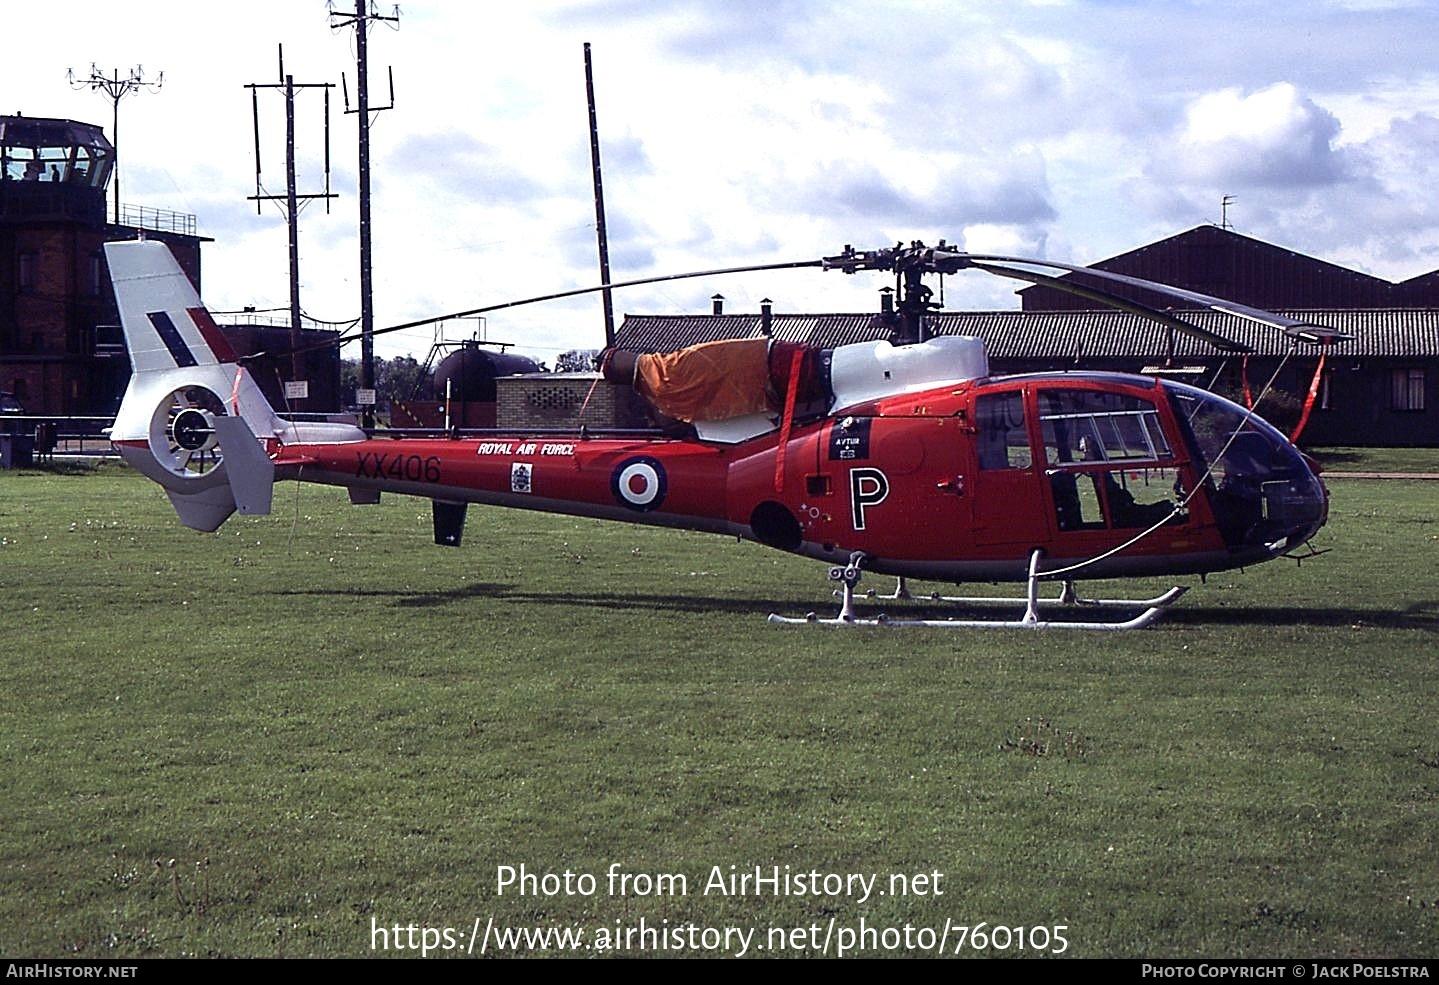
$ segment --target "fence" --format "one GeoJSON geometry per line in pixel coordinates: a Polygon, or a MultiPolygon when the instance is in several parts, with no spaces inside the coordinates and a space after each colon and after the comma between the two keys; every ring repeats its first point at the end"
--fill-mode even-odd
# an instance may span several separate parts
{"type": "Polygon", "coordinates": [[[94,457],[114,455],[108,433],[114,418],[107,416],[0,415],[0,433],[12,446],[12,452],[23,450],[20,457],[30,457],[24,451],[32,452],[37,459],[54,454],[94,457]]]}
{"type": "Polygon", "coordinates": [[[177,212],[170,210],[122,203],[120,207],[120,225],[149,230],[192,236],[196,235],[196,215],[177,212]]]}

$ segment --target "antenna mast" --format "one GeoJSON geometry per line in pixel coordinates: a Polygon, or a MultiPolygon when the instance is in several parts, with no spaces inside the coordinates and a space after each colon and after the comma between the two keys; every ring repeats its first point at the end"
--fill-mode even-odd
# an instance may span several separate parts
{"type": "MultiPolygon", "coordinates": [[[[583,47],[589,120],[590,138],[597,230],[597,238],[601,283],[608,285],[611,281],[601,173],[600,151],[591,57],[591,46],[587,41],[583,47]]],[[[615,343],[613,302],[611,289],[607,287],[602,291],[605,326],[606,348],[612,348],[615,343]]]]}
{"type": "Polygon", "coordinates": [[[328,214],[329,200],[338,197],[330,192],[329,115],[329,91],[334,85],[329,83],[296,84],[291,75],[285,73],[282,44],[278,51],[280,81],[276,84],[247,84],[252,94],[255,142],[256,193],[248,199],[255,201],[258,215],[263,201],[282,202],[287,219],[289,254],[290,319],[292,361],[292,380],[298,382],[305,379],[301,349],[301,312],[299,296],[298,214],[301,202],[324,198],[328,214]],[[324,169],[325,173],[325,191],[321,193],[297,194],[295,166],[295,91],[307,88],[320,88],[324,91],[325,141],[324,169]],[[260,88],[284,90],[286,112],[286,194],[282,196],[262,194],[258,94],[260,88]]]}
{"type": "MultiPolygon", "coordinates": [[[[390,17],[367,11],[367,0],[355,0],[354,15],[341,14],[331,9],[331,28],[353,27],[355,31],[357,76],[357,108],[350,110],[347,89],[345,89],[346,113],[356,113],[358,118],[358,155],[361,318],[361,335],[362,347],[360,389],[373,391],[375,379],[373,341],[374,324],[372,274],[372,237],[370,203],[370,161],[369,133],[372,113],[394,108],[393,72],[389,72],[390,96],[389,105],[376,107],[369,105],[367,33],[370,21],[399,25],[398,5],[390,17]]],[[[374,427],[373,403],[364,410],[364,426],[374,427]]]]}
{"type": "Polygon", "coordinates": [[[144,90],[157,91],[163,86],[164,78],[163,70],[154,82],[145,82],[143,66],[137,65],[129,71],[128,77],[122,79],[118,69],[113,70],[112,76],[106,77],[92,61],[90,76],[86,79],[77,79],[72,69],[67,71],[67,79],[73,89],[87,88],[105,93],[112,102],[112,122],[111,141],[115,156],[115,162],[112,174],[114,197],[114,224],[121,225],[120,202],[118,120],[118,104],[124,96],[144,90]]]}

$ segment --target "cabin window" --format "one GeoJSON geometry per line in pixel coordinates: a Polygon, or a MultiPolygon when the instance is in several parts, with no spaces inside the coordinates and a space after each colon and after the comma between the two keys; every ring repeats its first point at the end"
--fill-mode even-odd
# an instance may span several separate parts
{"type": "Polygon", "coordinates": [[[976,403],[980,469],[985,470],[1010,469],[1028,469],[1033,465],[1027,428],[1025,422],[1023,392],[1013,392],[980,396],[976,403]]]}
{"type": "Polygon", "coordinates": [[[1425,407],[1425,372],[1423,368],[1395,369],[1391,374],[1391,409],[1398,411],[1423,411],[1425,407]]]}
{"type": "Polygon", "coordinates": [[[1050,390],[1039,393],[1040,421],[1048,464],[1128,461],[1155,461],[1172,457],[1154,404],[1140,398],[1120,393],[1082,390],[1050,390]]]}
{"type": "Polygon", "coordinates": [[[1170,519],[1182,523],[1173,510],[1178,471],[1153,464],[1173,457],[1154,404],[1141,398],[1120,393],[1056,388],[1039,393],[1040,420],[1058,528],[1063,531],[1110,528],[1122,529],[1143,528],[1170,519]]]}
{"type": "Polygon", "coordinates": [[[1150,467],[1052,469],[1050,479],[1058,528],[1062,531],[1109,528],[1122,529],[1142,529],[1164,522],[1183,523],[1183,516],[1175,512],[1175,501],[1180,485],[1180,475],[1177,469],[1150,467]]]}
{"type": "Polygon", "coordinates": [[[1099,494],[1098,476],[1065,472],[1056,472],[1049,477],[1055,505],[1057,525],[1059,530],[1101,529],[1105,526],[1099,494]]]}

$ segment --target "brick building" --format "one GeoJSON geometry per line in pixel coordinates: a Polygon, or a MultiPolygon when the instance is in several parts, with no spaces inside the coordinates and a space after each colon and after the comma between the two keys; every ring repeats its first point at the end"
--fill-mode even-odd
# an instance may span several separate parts
{"type": "Polygon", "coordinates": [[[14,394],[31,414],[107,414],[117,406],[129,373],[103,253],[104,242],[145,235],[166,241],[197,288],[200,282],[200,238],[194,234],[194,217],[148,210],[141,226],[108,221],[105,195],[114,164],[114,149],[99,127],[67,120],[0,116],[0,389],[14,394]]]}
{"type": "MultiPolygon", "coordinates": [[[[0,392],[11,394],[32,416],[113,415],[131,375],[102,246],[107,242],[143,237],[165,241],[196,288],[201,289],[201,244],[209,240],[196,234],[195,216],[150,208],[122,208],[118,221],[107,214],[106,191],[115,162],[114,148],[98,126],[68,120],[0,115],[0,392]]],[[[339,359],[332,348],[305,357],[311,395],[304,408],[335,409],[339,407],[339,359]]],[[[289,345],[288,328],[221,325],[238,353],[287,350],[289,345]]],[[[257,365],[255,375],[276,407],[284,407],[282,375],[289,376],[289,359],[281,366],[257,365]]],[[[333,338],[334,333],[306,332],[306,342],[333,338]]]]}

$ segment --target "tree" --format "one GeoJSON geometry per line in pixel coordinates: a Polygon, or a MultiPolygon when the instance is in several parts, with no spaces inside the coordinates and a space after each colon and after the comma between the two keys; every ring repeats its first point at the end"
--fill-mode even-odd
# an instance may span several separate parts
{"type": "Polygon", "coordinates": [[[561,353],[556,359],[555,366],[555,372],[593,372],[596,368],[601,351],[596,349],[573,349],[561,353]]]}
{"type": "MultiPolygon", "coordinates": [[[[428,396],[425,386],[431,376],[411,354],[386,360],[377,358],[375,366],[375,384],[377,409],[387,409],[391,400],[410,400],[419,383],[421,396],[428,396]]],[[[359,387],[360,369],[359,360],[347,359],[342,362],[341,373],[341,389],[344,400],[351,405],[355,404],[356,392],[359,387]]]]}

